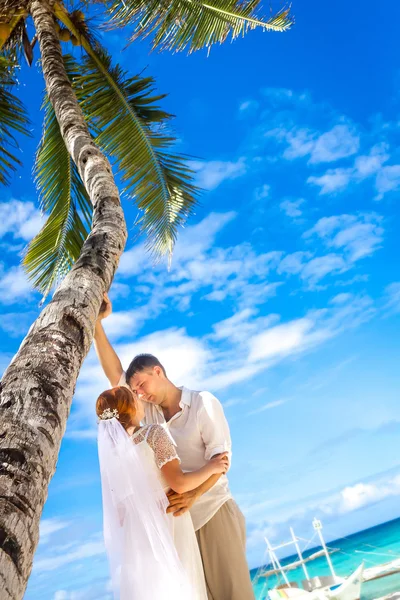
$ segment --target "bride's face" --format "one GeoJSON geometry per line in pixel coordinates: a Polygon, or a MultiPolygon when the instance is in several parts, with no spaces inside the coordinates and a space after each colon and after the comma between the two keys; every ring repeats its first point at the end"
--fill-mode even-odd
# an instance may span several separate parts
{"type": "Polygon", "coordinates": [[[135,416],[136,418],[139,422],[143,421],[144,417],[145,417],[145,413],[143,401],[136,394],[135,397],[135,404],[136,412],[135,416]]]}

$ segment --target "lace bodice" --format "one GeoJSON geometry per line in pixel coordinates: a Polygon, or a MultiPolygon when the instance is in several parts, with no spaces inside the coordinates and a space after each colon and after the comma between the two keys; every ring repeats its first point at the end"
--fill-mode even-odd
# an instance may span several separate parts
{"type": "Polygon", "coordinates": [[[132,440],[136,445],[145,441],[153,451],[156,464],[159,469],[172,460],[177,459],[180,461],[176,448],[169,435],[161,425],[155,424],[151,424],[143,427],[132,435],[132,440]]]}

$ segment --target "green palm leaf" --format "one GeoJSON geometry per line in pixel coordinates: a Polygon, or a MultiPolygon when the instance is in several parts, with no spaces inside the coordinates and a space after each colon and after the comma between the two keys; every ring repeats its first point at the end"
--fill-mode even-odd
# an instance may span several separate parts
{"type": "Polygon", "coordinates": [[[45,114],[43,135],[36,158],[35,170],[36,180],[41,201],[41,209],[49,215],[47,221],[39,233],[29,244],[23,262],[26,271],[34,286],[46,296],[49,292],[64,276],[78,257],[90,229],[92,206],[77,170],[65,146],[54,111],[46,94],[44,105],[45,114]]]}
{"type": "Polygon", "coordinates": [[[95,55],[85,58],[79,75],[72,80],[79,101],[93,131],[97,133],[96,142],[115,164],[123,184],[123,193],[134,198],[141,214],[140,223],[141,229],[147,236],[147,247],[157,256],[172,252],[178,229],[185,221],[195,204],[198,191],[192,181],[192,172],[185,162],[185,158],[171,152],[175,139],[165,132],[165,124],[172,117],[160,109],[157,103],[163,96],[153,96],[153,79],[138,76],[130,77],[118,66],[112,66],[110,57],[104,51],[98,51],[95,55]]]}
{"type": "Polygon", "coordinates": [[[29,123],[29,119],[26,111],[20,100],[12,93],[11,89],[17,85],[15,74],[16,64],[11,55],[0,55],[0,183],[7,184],[12,173],[18,166],[22,164],[20,159],[15,155],[15,150],[19,150],[19,145],[14,134],[20,134],[31,135],[28,129],[29,123]]]}
{"type": "Polygon", "coordinates": [[[259,14],[258,8],[260,0],[241,1],[237,0],[167,0],[161,3],[157,0],[111,0],[107,2],[112,24],[119,26],[134,25],[134,32],[131,41],[140,36],[153,35],[153,47],[164,49],[180,51],[187,48],[191,51],[210,46],[218,42],[222,44],[231,33],[232,39],[245,34],[250,29],[260,27],[265,30],[278,31],[284,31],[290,28],[293,23],[290,13],[290,9],[283,9],[273,16],[267,18],[259,14]]]}

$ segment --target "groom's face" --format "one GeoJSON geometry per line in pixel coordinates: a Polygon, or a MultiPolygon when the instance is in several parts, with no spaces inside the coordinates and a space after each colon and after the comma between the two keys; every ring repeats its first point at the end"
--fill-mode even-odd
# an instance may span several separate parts
{"type": "Polygon", "coordinates": [[[162,371],[159,367],[153,367],[134,374],[129,381],[129,385],[133,391],[135,391],[141,399],[152,404],[160,404],[164,401],[166,379],[162,371]]]}

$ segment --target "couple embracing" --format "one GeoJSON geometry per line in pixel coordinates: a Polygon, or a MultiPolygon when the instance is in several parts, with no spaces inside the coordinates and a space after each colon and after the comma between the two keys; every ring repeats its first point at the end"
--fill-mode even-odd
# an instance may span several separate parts
{"type": "Polygon", "coordinates": [[[98,437],[104,516],[104,536],[110,567],[115,598],[119,600],[255,600],[245,554],[246,533],[244,517],[231,495],[226,474],[231,459],[231,442],[229,428],[220,402],[211,394],[177,387],[168,379],[166,371],[157,358],[149,354],[135,356],[125,373],[120,361],[104,333],[101,321],[111,313],[111,303],[107,295],[95,329],[95,348],[104,371],[113,388],[100,394],[96,404],[99,427],[98,437]]]}

